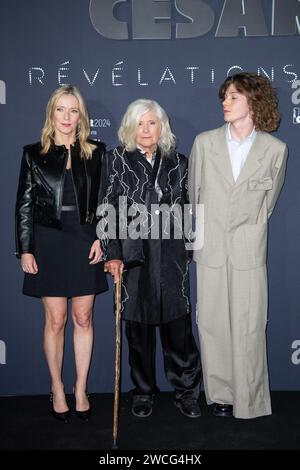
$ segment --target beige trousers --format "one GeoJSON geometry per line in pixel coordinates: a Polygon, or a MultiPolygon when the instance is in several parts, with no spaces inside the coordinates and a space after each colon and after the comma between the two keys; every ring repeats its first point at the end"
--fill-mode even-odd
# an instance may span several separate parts
{"type": "Polygon", "coordinates": [[[199,332],[205,392],[207,403],[221,403],[233,405],[233,415],[237,418],[251,418],[271,414],[271,409],[266,352],[266,330],[268,295],[266,266],[244,271],[234,269],[229,262],[221,268],[210,268],[197,263],[197,320],[199,332]]]}

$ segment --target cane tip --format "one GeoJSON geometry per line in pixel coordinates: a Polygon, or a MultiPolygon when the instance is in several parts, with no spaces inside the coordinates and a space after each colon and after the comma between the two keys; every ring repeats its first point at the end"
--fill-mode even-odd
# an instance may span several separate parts
{"type": "Polygon", "coordinates": [[[116,440],[113,440],[112,445],[112,450],[117,450],[118,448],[118,446],[116,440]]]}

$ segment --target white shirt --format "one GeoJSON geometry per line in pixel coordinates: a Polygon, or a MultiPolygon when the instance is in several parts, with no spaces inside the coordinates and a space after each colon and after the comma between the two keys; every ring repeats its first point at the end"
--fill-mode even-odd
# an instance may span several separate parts
{"type": "Polygon", "coordinates": [[[249,136],[241,141],[237,141],[232,138],[230,130],[230,122],[227,126],[226,135],[227,144],[232,168],[233,176],[235,181],[237,180],[242,168],[245,163],[250,150],[253,143],[257,134],[257,133],[254,127],[252,131],[249,136]]]}

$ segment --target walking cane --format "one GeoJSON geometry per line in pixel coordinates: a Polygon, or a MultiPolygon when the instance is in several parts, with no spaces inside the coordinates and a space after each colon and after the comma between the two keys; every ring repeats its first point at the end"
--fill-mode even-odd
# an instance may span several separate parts
{"type": "Polygon", "coordinates": [[[115,343],[115,377],[114,400],[113,430],[112,449],[118,449],[117,441],[119,418],[119,409],[120,387],[120,370],[121,348],[121,295],[122,277],[122,273],[119,273],[119,279],[115,286],[115,327],[116,335],[115,343]]]}

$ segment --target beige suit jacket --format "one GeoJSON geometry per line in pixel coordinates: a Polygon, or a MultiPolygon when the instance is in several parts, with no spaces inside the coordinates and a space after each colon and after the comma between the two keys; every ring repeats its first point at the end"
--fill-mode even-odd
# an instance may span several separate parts
{"type": "Polygon", "coordinates": [[[189,196],[194,209],[196,204],[204,204],[204,243],[202,249],[194,251],[194,260],[209,267],[220,267],[226,264],[228,257],[235,269],[244,270],[252,269],[264,265],[266,261],[267,237],[267,224],[283,184],[284,180],[287,156],[288,152],[286,144],[265,132],[258,132],[244,165],[236,182],[234,181],[226,138],[226,126],[199,134],[195,139],[189,161],[189,196]]]}

